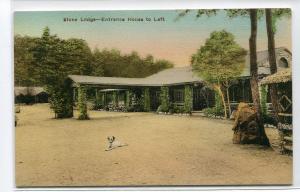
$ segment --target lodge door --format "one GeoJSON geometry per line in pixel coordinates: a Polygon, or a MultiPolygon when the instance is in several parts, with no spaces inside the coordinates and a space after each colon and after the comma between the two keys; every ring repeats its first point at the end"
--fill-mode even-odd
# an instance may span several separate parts
{"type": "Polygon", "coordinates": [[[160,104],[160,99],[159,101],[160,95],[160,91],[158,90],[150,90],[150,106],[152,111],[156,111],[160,104]]]}
{"type": "Polygon", "coordinates": [[[193,109],[194,111],[201,110],[205,108],[207,108],[206,100],[205,99],[202,93],[201,94],[201,89],[199,88],[194,88],[193,93],[193,109]]]}

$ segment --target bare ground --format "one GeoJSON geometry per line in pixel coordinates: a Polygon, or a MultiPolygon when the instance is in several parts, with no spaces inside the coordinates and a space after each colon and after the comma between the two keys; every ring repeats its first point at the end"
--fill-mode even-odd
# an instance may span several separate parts
{"type": "MultiPolygon", "coordinates": [[[[278,153],[271,148],[267,149],[262,147],[251,145],[235,145],[231,143],[232,134],[231,127],[233,122],[221,120],[215,120],[199,117],[175,116],[160,115],[148,113],[90,112],[91,120],[83,121],[72,119],[55,120],[47,105],[21,106],[21,112],[18,116],[19,123],[16,129],[16,186],[116,186],[139,185],[207,185],[270,184],[292,184],[292,158],[278,153]],[[106,136],[113,135],[129,146],[118,148],[108,152],[104,151],[107,146],[106,136]]],[[[276,141],[276,135],[271,128],[268,132],[271,141],[276,141]]]]}

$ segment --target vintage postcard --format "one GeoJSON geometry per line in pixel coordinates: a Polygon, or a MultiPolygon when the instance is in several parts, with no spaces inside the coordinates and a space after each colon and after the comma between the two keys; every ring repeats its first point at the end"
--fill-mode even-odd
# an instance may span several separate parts
{"type": "Polygon", "coordinates": [[[291,185],[293,180],[293,161],[292,90],[291,9],[275,8],[273,9],[228,9],[107,11],[31,11],[14,13],[14,85],[15,107],[15,181],[17,187],[116,186],[183,186],[220,185],[291,185]]]}

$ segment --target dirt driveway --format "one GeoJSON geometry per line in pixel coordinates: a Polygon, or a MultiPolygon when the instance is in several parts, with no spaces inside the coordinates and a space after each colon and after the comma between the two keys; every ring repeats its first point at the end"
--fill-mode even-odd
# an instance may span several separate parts
{"type": "Polygon", "coordinates": [[[19,124],[16,128],[16,186],[93,186],[158,185],[214,185],[259,184],[292,184],[292,157],[279,154],[273,150],[251,145],[234,145],[231,141],[232,135],[231,122],[222,120],[214,120],[198,117],[155,115],[148,113],[90,112],[91,120],[81,121],[74,119],[54,120],[48,106],[42,103],[42,105],[22,106],[20,115],[18,114],[19,124]],[[106,136],[113,135],[128,145],[108,152],[103,150],[107,147],[106,136]]]}

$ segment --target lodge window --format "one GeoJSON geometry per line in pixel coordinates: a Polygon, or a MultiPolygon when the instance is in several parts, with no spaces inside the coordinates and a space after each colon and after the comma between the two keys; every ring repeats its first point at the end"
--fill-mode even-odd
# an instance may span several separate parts
{"type": "Polygon", "coordinates": [[[175,89],[173,93],[174,93],[174,101],[179,103],[184,102],[184,90],[182,89],[175,89]]]}
{"type": "Polygon", "coordinates": [[[230,88],[230,94],[229,94],[231,102],[238,102],[239,100],[239,87],[237,86],[233,86],[231,87],[230,88]]]}

